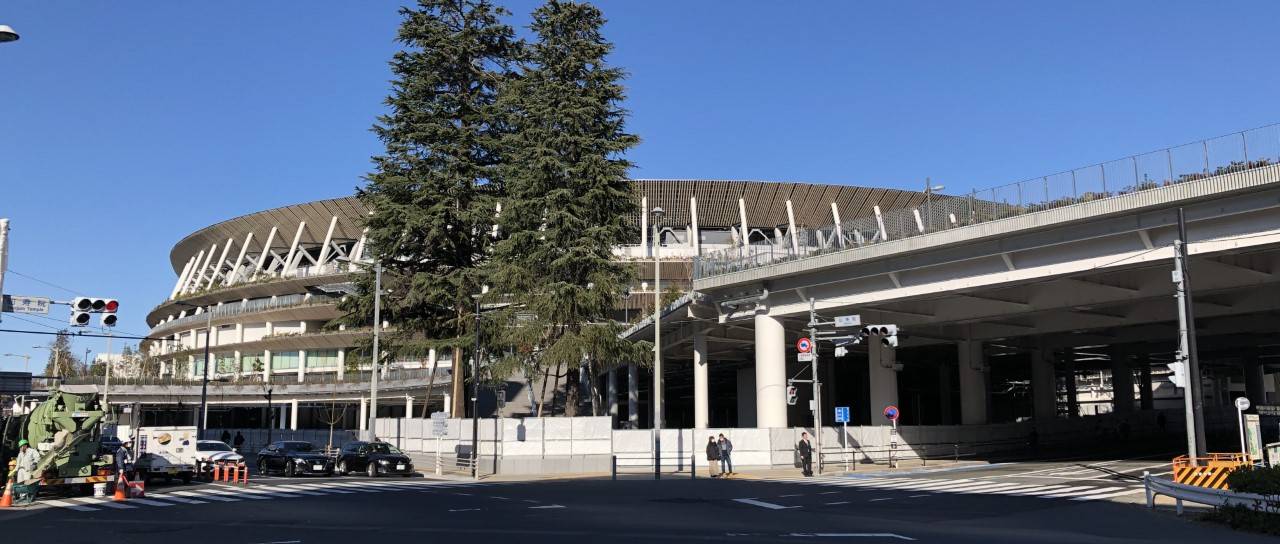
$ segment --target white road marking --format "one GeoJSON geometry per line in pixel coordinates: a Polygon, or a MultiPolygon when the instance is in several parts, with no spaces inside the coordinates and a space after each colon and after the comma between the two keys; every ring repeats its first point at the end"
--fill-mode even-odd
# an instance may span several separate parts
{"type": "Polygon", "coordinates": [[[923,494],[911,495],[907,497],[909,498],[914,498],[927,497],[932,496],[932,494],[926,493],[927,494],[923,494]]]}
{"type": "Polygon", "coordinates": [[[1078,501],[1085,501],[1096,500],[1134,494],[1140,493],[1144,493],[1146,489],[1140,488],[1135,489],[1128,489],[1121,491],[1111,491],[1099,494],[1091,494],[1072,498],[1069,500],[1078,501]]]}
{"type": "Polygon", "coordinates": [[[208,504],[207,501],[185,498],[177,496],[173,496],[172,494],[158,494],[152,496],[155,498],[179,503],[190,504],[208,504]]]}
{"type": "Polygon", "coordinates": [[[893,498],[891,497],[882,497],[884,498],[879,498],[871,499],[867,502],[877,502],[882,501],[893,500],[893,498]]]}
{"type": "Polygon", "coordinates": [[[152,506],[160,506],[165,507],[169,506],[173,506],[176,504],[171,503],[148,499],[142,498],[134,498],[132,499],[128,499],[128,502],[137,503],[152,506]]]}
{"type": "Polygon", "coordinates": [[[803,494],[787,494],[785,495],[780,495],[779,498],[783,498],[794,497],[803,496],[803,494]]]}
{"type": "Polygon", "coordinates": [[[785,506],[749,498],[742,498],[738,499],[732,499],[733,501],[741,503],[760,507],[773,510],[789,509],[794,508],[800,508],[797,506],[785,506]]]}
{"type": "Polygon", "coordinates": [[[556,504],[548,505],[535,506],[527,507],[530,509],[561,509],[566,508],[565,506],[556,504]]]}
{"type": "Polygon", "coordinates": [[[221,494],[208,494],[210,493],[202,494],[191,491],[175,491],[168,494],[173,495],[177,495],[185,497],[198,497],[211,500],[223,502],[237,502],[241,499],[224,496],[221,494]]]}
{"type": "Polygon", "coordinates": [[[830,502],[824,504],[826,505],[839,505],[848,504],[851,502],[849,501],[838,501],[834,502],[830,502]]]}
{"type": "Polygon", "coordinates": [[[78,505],[73,503],[57,500],[45,499],[47,500],[38,501],[44,504],[56,507],[79,511],[97,511],[98,509],[93,507],[78,505]]]}
{"type": "Polygon", "coordinates": [[[1026,489],[1007,492],[1004,494],[1015,496],[1023,496],[1032,495],[1036,492],[1051,492],[1051,490],[1061,490],[1069,486],[1064,485],[1037,485],[1026,489]]]}
{"type": "Polygon", "coordinates": [[[827,492],[823,492],[817,493],[820,495],[838,494],[840,492],[838,491],[829,491],[827,492]]]}
{"type": "Polygon", "coordinates": [[[838,538],[890,538],[911,541],[916,539],[901,535],[890,533],[791,533],[783,536],[802,537],[815,537],[838,538]]]}
{"type": "Polygon", "coordinates": [[[75,499],[83,503],[98,506],[116,509],[132,509],[138,507],[121,502],[115,501],[113,499],[92,497],[84,497],[84,498],[75,499]]]}
{"type": "Polygon", "coordinates": [[[1069,487],[1065,489],[1043,493],[1039,492],[1027,494],[1030,496],[1037,496],[1040,498],[1058,498],[1065,495],[1073,495],[1078,494],[1083,491],[1091,490],[1097,488],[1094,486],[1078,486],[1076,487],[1069,487]]]}
{"type": "Polygon", "coordinates": [[[465,508],[463,509],[451,509],[447,511],[452,512],[462,512],[475,511],[479,511],[482,509],[478,508],[465,508]]]}

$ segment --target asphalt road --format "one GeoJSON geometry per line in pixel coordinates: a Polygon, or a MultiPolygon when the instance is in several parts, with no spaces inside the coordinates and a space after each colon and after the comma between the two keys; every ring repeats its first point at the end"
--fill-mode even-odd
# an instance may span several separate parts
{"type": "Polygon", "coordinates": [[[1130,474],[1156,462],[1139,460],[1007,464],[975,469],[815,478],[742,479],[586,480],[499,483],[402,478],[257,478],[247,490],[218,484],[154,486],[148,499],[116,504],[88,498],[44,499],[40,508],[0,511],[5,542],[247,543],[420,542],[450,535],[529,542],[601,541],[628,542],[721,540],[747,542],[811,540],[866,542],[1210,542],[1229,540],[1234,544],[1277,540],[1145,509],[1130,474]]]}

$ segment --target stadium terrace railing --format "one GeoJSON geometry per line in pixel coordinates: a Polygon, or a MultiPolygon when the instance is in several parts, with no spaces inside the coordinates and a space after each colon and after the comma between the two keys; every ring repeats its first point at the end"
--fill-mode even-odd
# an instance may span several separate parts
{"type": "Polygon", "coordinates": [[[694,279],[722,275],[803,258],[1069,206],[1267,166],[1280,163],[1280,123],[1267,126],[990,188],[972,191],[967,195],[934,195],[918,208],[890,210],[873,216],[857,218],[826,227],[797,229],[794,240],[789,234],[774,239],[707,253],[693,261],[694,279]]]}

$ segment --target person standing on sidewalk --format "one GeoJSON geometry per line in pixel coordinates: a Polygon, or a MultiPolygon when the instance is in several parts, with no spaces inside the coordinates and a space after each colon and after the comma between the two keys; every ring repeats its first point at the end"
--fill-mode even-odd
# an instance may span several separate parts
{"type": "Polygon", "coordinates": [[[802,475],[808,477],[812,477],[812,445],[810,444],[807,432],[802,432],[801,439],[797,446],[802,464],[802,475]]]}
{"type": "Polygon", "coordinates": [[[719,468],[718,464],[721,454],[720,448],[716,440],[715,436],[710,436],[706,448],[706,456],[708,463],[708,469],[710,477],[715,478],[719,476],[718,472],[719,468]]]}
{"type": "Polygon", "coordinates": [[[720,450],[720,466],[722,474],[728,476],[734,474],[731,454],[733,447],[732,442],[721,433],[718,438],[717,442],[720,450]]]}

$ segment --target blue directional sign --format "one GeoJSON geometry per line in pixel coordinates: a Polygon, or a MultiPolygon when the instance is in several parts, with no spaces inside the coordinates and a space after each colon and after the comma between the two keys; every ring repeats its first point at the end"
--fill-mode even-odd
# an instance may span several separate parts
{"type": "Polygon", "coordinates": [[[839,407],[835,407],[835,423],[847,423],[849,420],[849,416],[850,412],[848,406],[843,406],[839,407]]]}

